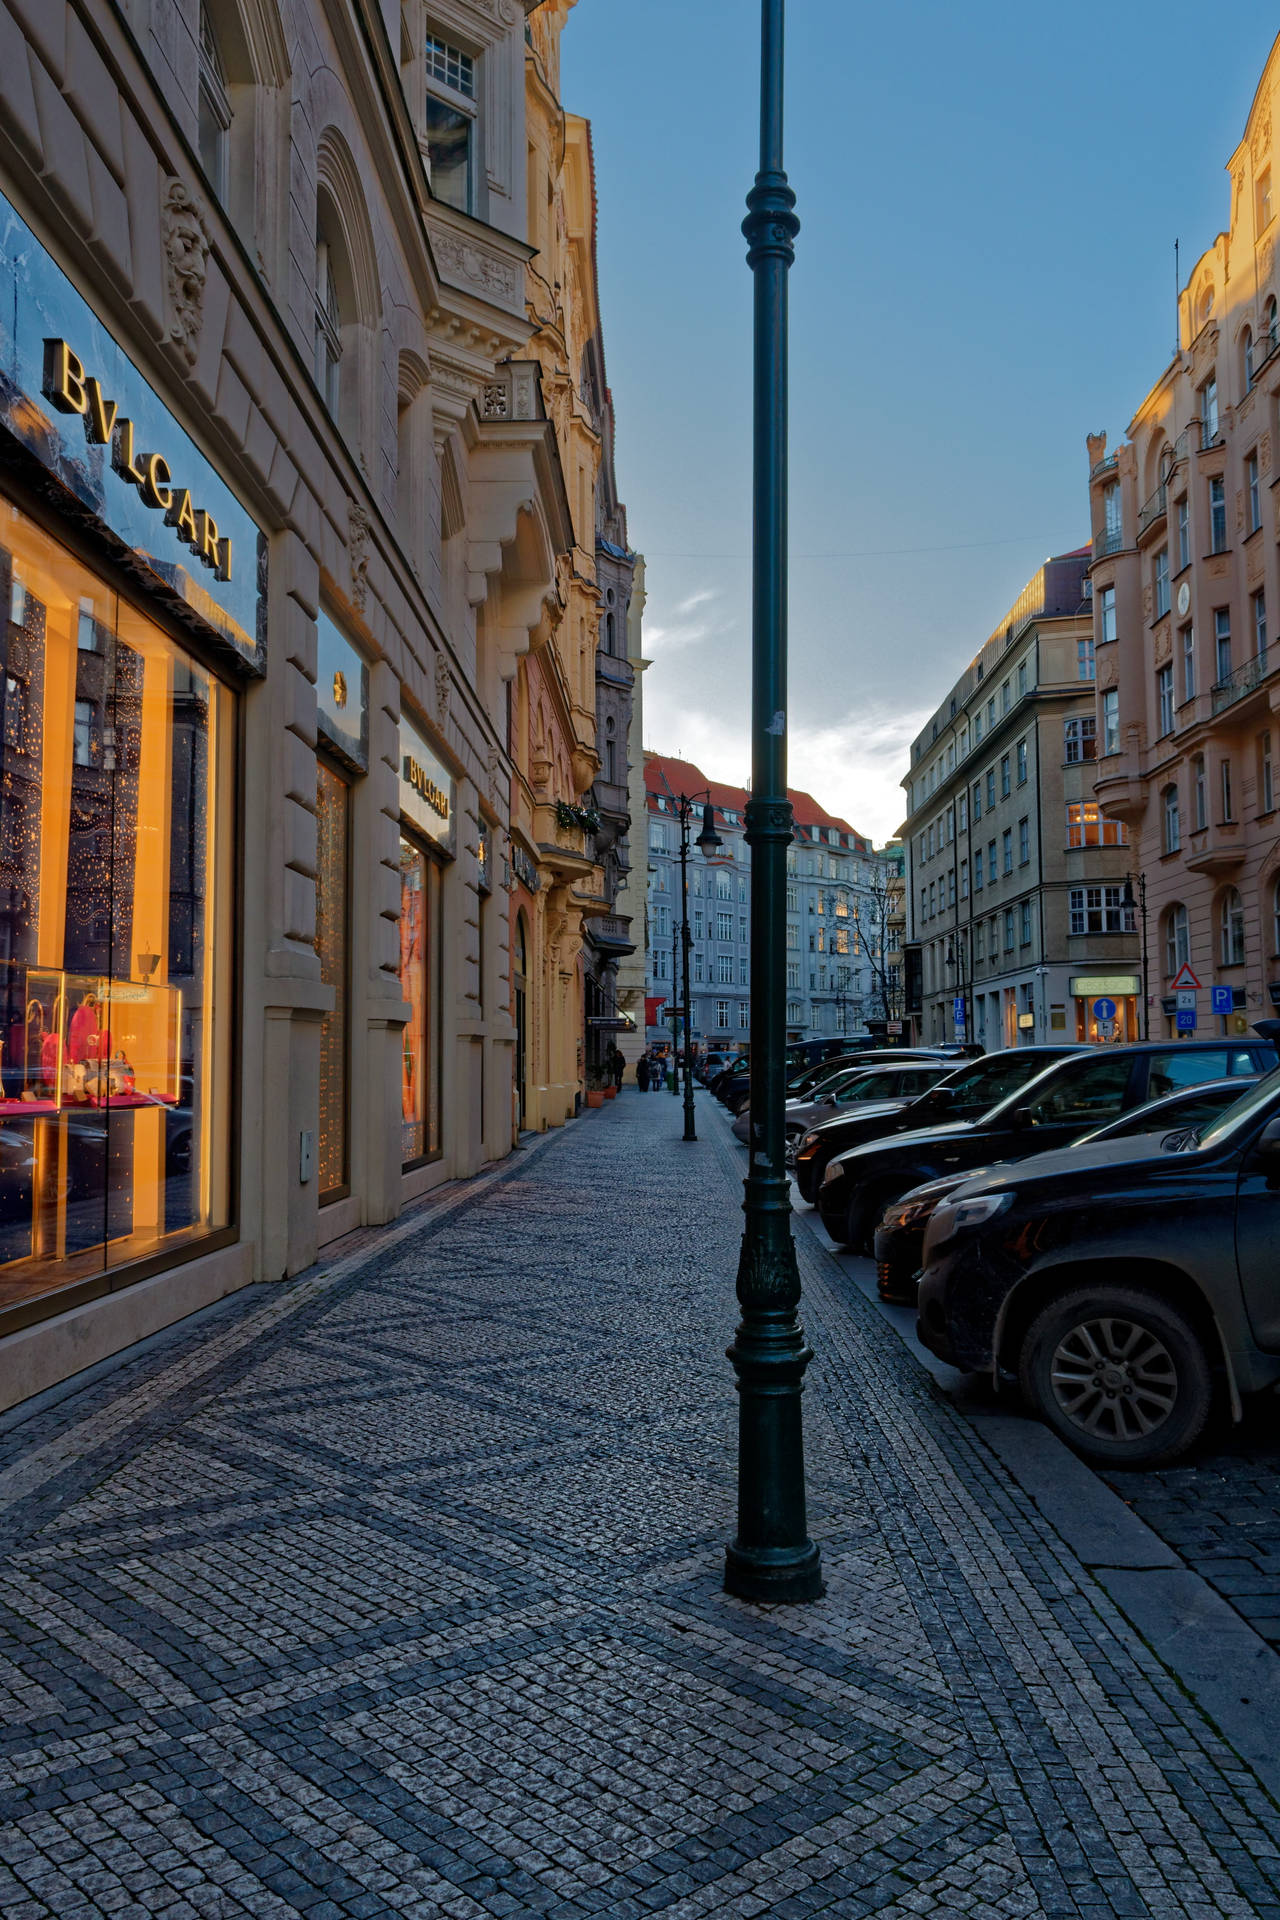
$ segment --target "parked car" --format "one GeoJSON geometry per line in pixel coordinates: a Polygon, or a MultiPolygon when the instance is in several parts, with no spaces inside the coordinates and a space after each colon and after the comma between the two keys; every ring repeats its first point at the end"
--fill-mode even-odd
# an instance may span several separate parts
{"type": "Polygon", "coordinates": [[[1267,1072],[1278,1063],[1275,1048],[1264,1040],[1141,1043],[1092,1049],[1054,1064],[975,1121],[962,1121],[906,1133],[847,1151],[829,1162],[817,1199],[824,1225],[835,1240],[858,1251],[870,1251],[875,1225],[887,1206],[911,1188],[940,1177],[1067,1146],[1084,1132],[1167,1092],[1212,1079],[1267,1072]]]}
{"type": "Polygon", "coordinates": [[[1184,1455],[1202,1431],[1217,1394],[1239,1419],[1245,1397],[1280,1384],[1280,1072],[1271,1072],[1203,1130],[1117,1140],[1041,1155],[966,1184],[935,1210],[926,1236],[917,1325],[922,1339],[936,1355],[965,1370],[1015,1374],[1031,1407],[1086,1460],[1115,1468],[1159,1465],[1184,1455]]]}
{"type": "MultiPolygon", "coordinates": [[[[989,1167],[945,1176],[912,1190],[886,1209],[874,1232],[874,1253],[880,1299],[893,1304],[914,1305],[927,1225],[938,1205],[961,1186],[997,1170],[989,1167]]],[[[1073,1145],[1078,1148],[1101,1140],[1206,1127],[1256,1082],[1256,1077],[1235,1076],[1184,1089],[1146,1104],[1101,1127],[1085,1132],[1073,1145]]]]}
{"type": "Polygon", "coordinates": [[[797,1148],[795,1174],[802,1199],[814,1204],[828,1163],[839,1153],[872,1140],[950,1120],[976,1119],[1048,1065],[1081,1048],[1064,1044],[1008,1049],[955,1068],[924,1095],[893,1111],[843,1114],[821,1120],[815,1128],[802,1136],[797,1148]]]}
{"type": "MultiPolygon", "coordinates": [[[[829,1116],[832,1112],[902,1102],[912,1097],[949,1072],[947,1062],[919,1060],[889,1065],[846,1069],[817,1086],[813,1098],[787,1102],[784,1111],[788,1165],[792,1163],[796,1143],[815,1118],[829,1116]]],[[[749,1109],[738,1116],[733,1123],[734,1136],[745,1143],[749,1139],[749,1109]]]]}
{"type": "MultiPolygon", "coordinates": [[[[788,1079],[788,1097],[798,1097],[806,1092],[816,1093],[823,1082],[838,1073],[883,1066],[892,1061],[901,1064],[937,1061],[947,1059],[938,1049],[896,1050],[869,1048],[857,1053],[845,1054],[831,1059],[788,1079]]],[[[740,1114],[746,1111],[749,1104],[750,1086],[749,1072],[743,1070],[739,1076],[722,1084],[718,1095],[732,1112],[740,1114]]]]}

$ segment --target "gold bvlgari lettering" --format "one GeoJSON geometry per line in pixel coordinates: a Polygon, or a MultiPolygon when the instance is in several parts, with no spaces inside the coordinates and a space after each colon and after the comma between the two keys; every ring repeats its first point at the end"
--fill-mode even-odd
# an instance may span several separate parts
{"type": "Polygon", "coordinates": [[[434,782],[421,765],[412,755],[406,754],[404,758],[403,773],[406,782],[445,820],[449,819],[450,805],[448,795],[434,782]]]}

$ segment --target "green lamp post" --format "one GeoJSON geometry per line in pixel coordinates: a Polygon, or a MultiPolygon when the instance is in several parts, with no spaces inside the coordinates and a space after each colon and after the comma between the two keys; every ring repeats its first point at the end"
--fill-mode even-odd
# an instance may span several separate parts
{"type": "Polygon", "coordinates": [[[785,1093],[785,924],[786,850],[793,835],[786,762],[787,278],[799,225],[783,165],[784,0],[762,0],[761,158],[743,226],[754,283],[754,449],[752,790],[745,816],[751,854],[751,1117],[744,1233],[736,1282],[741,1319],[728,1354],[735,1368],[739,1398],[738,1518],[736,1539],[726,1549],[725,1587],[731,1594],[753,1601],[808,1602],[823,1593],[820,1553],[807,1532],[801,1403],[804,1373],[811,1356],[798,1315],[800,1281],[791,1227],[783,1116],[785,1093]]]}

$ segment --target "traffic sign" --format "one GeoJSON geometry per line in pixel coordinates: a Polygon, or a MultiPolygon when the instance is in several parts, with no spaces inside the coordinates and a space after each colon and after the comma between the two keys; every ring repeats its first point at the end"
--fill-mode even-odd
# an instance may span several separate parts
{"type": "Polygon", "coordinates": [[[893,1035],[900,1035],[903,1030],[903,1023],[900,1021],[888,1021],[886,1024],[886,1033],[893,1035]]]}
{"type": "Polygon", "coordinates": [[[1094,1000],[1092,1009],[1095,1017],[1099,1020],[1109,1022],[1115,1019],[1117,1011],[1116,1001],[1106,997],[1101,997],[1094,1000]]]}
{"type": "Polygon", "coordinates": [[[1190,967],[1189,963],[1184,963],[1179,969],[1172,982],[1173,989],[1199,989],[1202,984],[1190,967]]]}
{"type": "Polygon", "coordinates": [[[1194,1006],[1190,1008],[1177,1008],[1175,1017],[1177,1033],[1194,1032],[1196,1028],[1196,1010],[1194,1006]]]}
{"type": "Polygon", "coordinates": [[[958,995],[954,998],[953,1007],[954,1019],[957,1025],[963,1024],[965,1020],[965,999],[963,995],[958,995]]]}
{"type": "Polygon", "coordinates": [[[1234,999],[1233,990],[1230,985],[1215,985],[1211,988],[1212,1002],[1212,1012],[1216,1015],[1229,1016],[1234,1010],[1234,999]]]}
{"type": "Polygon", "coordinates": [[[1195,1009],[1197,1002],[1195,990],[1183,988],[1178,990],[1176,994],[1176,1005],[1178,1009],[1195,1009]]]}

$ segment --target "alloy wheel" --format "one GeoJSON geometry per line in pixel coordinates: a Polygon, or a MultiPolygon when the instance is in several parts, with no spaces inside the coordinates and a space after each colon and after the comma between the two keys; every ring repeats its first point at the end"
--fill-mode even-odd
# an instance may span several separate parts
{"type": "Polygon", "coordinates": [[[1148,1327],[1125,1317],[1106,1315],[1078,1322],[1060,1339],[1051,1357],[1050,1378],[1054,1398],[1064,1419],[1086,1436],[1121,1441],[1139,1439],[1150,1435],[1170,1417],[1178,1397],[1178,1372],[1174,1359],[1161,1339],[1148,1327]]]}

